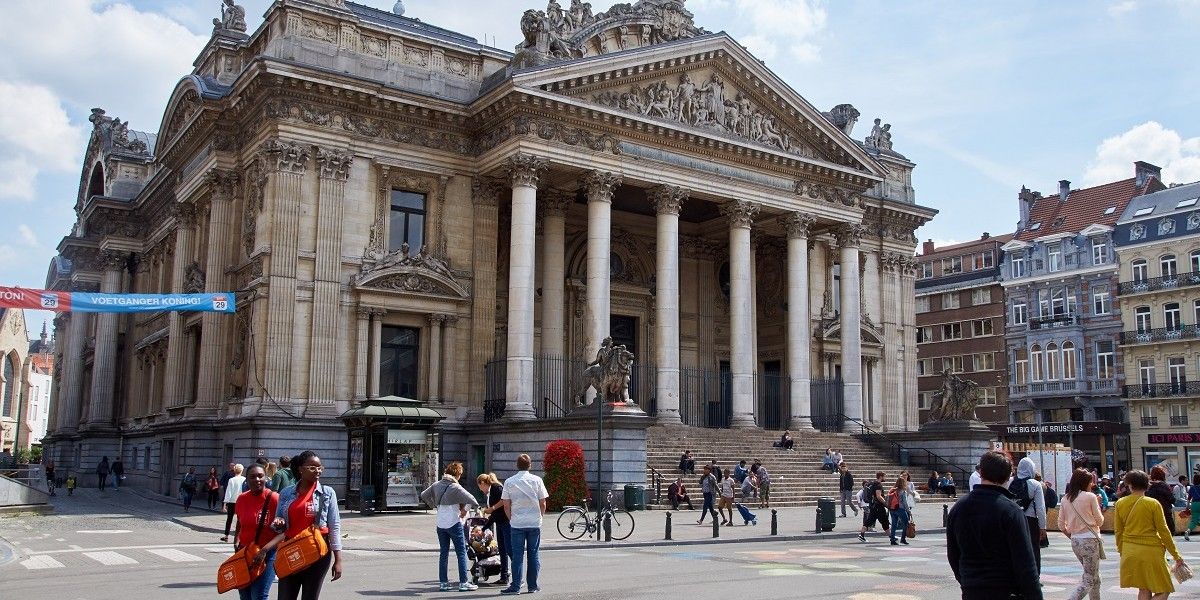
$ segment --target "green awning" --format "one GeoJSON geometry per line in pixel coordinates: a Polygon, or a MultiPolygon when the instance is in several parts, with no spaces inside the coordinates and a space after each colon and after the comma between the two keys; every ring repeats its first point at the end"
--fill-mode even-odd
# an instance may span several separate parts
{"type": "Polygon", "coordinates": [[[424,406],[419,400],[389,396],[365,401],[359,406],[342,413],[339,418],[344,421],[361,420],[376,422],[382,421],[391,424],[425,425],[430,426],[434,425],[445,418],[439,411],[424,406]]]}

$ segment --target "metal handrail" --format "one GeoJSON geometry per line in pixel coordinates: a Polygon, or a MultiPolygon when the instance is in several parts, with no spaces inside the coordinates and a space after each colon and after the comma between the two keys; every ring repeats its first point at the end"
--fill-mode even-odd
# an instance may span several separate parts
{"type": "Polygon", "coordinates": [[[655,493],[654,498],[656,504],[660,503],[662,492],[662,484],[665,478],[662,474],[652,467],[648,467],[651,472],[651,477],[655,493]]]}
{"type": "Polygon", "coordinates": [[[931,467],[939,467],[943,465],[949,469],[938,469],[939,472],[950,470],[956,471],[957,475],[961,477],[960,481],[967,481],[974,470],[973,466],[969,468],[953,463],[927,448],[916,448],[904,445],[896,441],[889,436],[873,429],[860,420],[843,415],[839,415],[846,421],[857,424],[860,428],[860,435],[869,437],[873,440],[878,440],[891,447],[895,452],[895,456],[898,463],[901,450],[908,450],[911,456],[914,450],[924,453],[927,460],[924,466],[931,467]]]}

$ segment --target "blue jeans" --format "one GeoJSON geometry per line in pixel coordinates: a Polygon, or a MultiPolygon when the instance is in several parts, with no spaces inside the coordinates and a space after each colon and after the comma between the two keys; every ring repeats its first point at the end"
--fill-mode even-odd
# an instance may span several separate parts
{"type": "Polygon", "coordinates": [[[540,559],[539,552],[541,533],[541,528],[515,528],[511,529],[512,581],[509,587],[513,589],[520,589],[525,573],[525,554],[528,550],[528,590],[532,591],[540,589],[537,582],[540,569],[540,559]]]}
{"type": "Polygon", "coordinates": [[[910,516],[909,510],[901,509],[891,510],[891,526],[889,534],[889,538],[894,541],[896,540],[896,532],[899,531],[901,540],[905,540],[910,516]]]}
{"type": "Polygon", "coordinates": [[[448,556],[450,543],[453,541],[458,561],[458,567],[459,583],[468,582],[467,559],[463,524],[459,523],[447,529],[437,528],[440,549],[439,562],[439,581],[444,584],[448,582],[448,556]]]}
{"type": "Polygon", "coordinates": [[[273,550],[267,554],[265,561],[266,569],[249,587],[238,590],[240,595],[240,600],[269,600],[270,595],[270,591],[275,579],[274,560],[275,562],[275,551],[273,550]]]}
{"type": "Polygon", "coordinates": [[[714,505],[714,493],[703,493],[703,502],[701,510],[701,514],[699,520],[702,523],[708,514],[713,514],[713,519],[717,520],[717,514],[714,505]]]}

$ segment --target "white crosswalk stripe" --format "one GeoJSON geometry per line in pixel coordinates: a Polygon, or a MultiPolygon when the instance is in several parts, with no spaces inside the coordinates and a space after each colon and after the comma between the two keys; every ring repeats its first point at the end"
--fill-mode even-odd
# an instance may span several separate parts
{"type": "Polygon", "coordinates": [[[174,562],[205,562],[204,558],[175,549],[166,548],[164,549],[148,549],[147,552],[151,553],[174,562]]]}
{"type": "Polygon", "coordinates": [[[138,564],[138,561],[122,554],[112,551],[102,551],[100,552],[84,552],[83,555],[106,566],[129,565],[138,564]]]}
{"type": "Polygon", "coordinates": [[[34,556],[19,563],[29,570],[39,570],[46,569],[63,568],[65,565],[52,557],[43,555],[34,556]]]}

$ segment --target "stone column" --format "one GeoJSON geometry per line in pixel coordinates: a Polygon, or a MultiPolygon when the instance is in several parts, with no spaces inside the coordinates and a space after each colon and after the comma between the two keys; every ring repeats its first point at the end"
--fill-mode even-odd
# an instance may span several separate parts
{"type": "Polygon", "coordinates": [[[511,179],[512,193],[509,269],[508,321],[505,418],[509,420],[533,420],[536,416],[533,407],[534,385],[534,319],[536,232],[536,198],[539,179],[548,164],[543,159],[518,153],[509,159],[507,167],[511,179]]]}
{"type": "Polygon", "coordinates": [[[917,406],[918,380],[916,374],[916,359],[918,355],[914,332],[915,324],[915,288],[917,263],[913,257],[906,255],[900,275],[900,285],[898,293],[902,301],[901,317],[902,341],[903,362],[905,371],[904,393],[901,397],[904,409],[904,420],[902,426],[904,430],[916,430],[919,424],[919,412],[917,406]]]}
{"type": "Polygon", "coordinates": [[[285,406],[293,404],[292,375],[293,370],[292,351],[294,344],[300,211],[303,195],[303,180],[310,155],[310,148],[295,143],[272,140],[264,143],[262,161],[268,172],[267,204],[271,212],[271,252],[267,276],[268,286],[263,387],[280,404],[285,406]]]}
{"type": "MultiPolygon", "coordinates": [[[[573,194],[559,190],[550,190],[541,205],[543,217],[542,239],[542,300],[541,355],[560,359],[565,358],[565,312],[564,308],[565,290],[565,226],[566,214],[573,201],[573,194]]],[[[545,386],[555,402],[561,404],[561,395],[553,397],[561,388],[561,384],[545,386]]]]}
{"type": "Polygon", "coordinates": [[[881,300],[880,325],[884,335],[884,345],[881,369],[883,381],[879,392],[884,402],[882,425],[884,431],[892,431],[903,430],[904,415],[903,406],[904,355],[900,321],[903,308],[898,296],[899,284],[899,271],[902,257],[898,254],[888,252],[882,255],[879,262],[881,271],[880,284],[881,300]]]}
{"type": "Polygon", "coordinates": [[[730,234],[730,340],[731,358],[730,365],[732,409],[730,426],[741,428],[755,427],[754,383],[753,328],[753,318],[750,233],[754,218],[760,209],[758,205],[742,201],[732,201],[722,206],[722,212],[729,218],[730,234]]]}
{"type": "Polygon", "coordinates": [[[70,434],[76,432],[80,423],[84,373],[82,358],[82,353],[87,336],[89,313],[67,313],[62,316],[68,321],[66,347],[63,354],[63,380],[65,389],[62,398],[64,406],[60,423],[60,431],[70,434]]]}
{"type": "Polygon", "coordinates": [[[473,300],[471,304],[469,365],[470,385],[467,396],[471,400],[478,419],[482,421],[482,401],[485,395],[487,383],[486,364],[501,357],[494,355],[496,346],[497,251],[498,235],[498,201],[502,187],[489,180],[478,178],[473,181],[472,196],[474,207],[472,238],[473,253],[472,260],[472,278],[473,300]]]}
{"type": "Polygon", "coordinates": [[[360,306],[357,311],[356,330],[356,343],[357,347],[355,359],[355,402],[361,402],[367,398],[368,378],[368,369],[370,353],[370,338],[371,334],[370,319],[371,313],[370,309],[360,306]]]}
{"type": "MultiPolygon", "coordinates": [[[[239,181],[239,175],[232,171],[213,169],[208,172],[211,195],[204,287],[206,293],[230,291],[226,286],[225,270],[231,265],[231,236],[233,225],[233,206],[234,194],[239,181]]],[[[207,312],[201,314],[200,376],[197,383],[196,410],[208,413],[215,412],[220,406],[224,394],[229,368],[227,353],[231,316],[219,313],[207,312]]]]}
{"type": "MultiPolygon", "coordinates": [[[[164,408],[178,408],[186,404],[190,375],[186,369],[187,355],[191,350],[184,329],[184,314],[178,311],[171,311],[168,317],[168,340],[164,397],[164,408]]],[[[177,294],[184,292],[187,266],[192,265],[196,214],[193,206],[189,204],[176,204],[173,209],[176,222],[176,232],[170,291],[177,294]]]]}
{"type": "Polygon", "coordinates": [[[787,237],[787,291],[788,295],[787,330],[787,349],[791,413],[788,428],[798,430],[812,430],[811,418],[812,412],[810,388],[811,382],[811,324],[809,300],[809,265],[808,246],[810,229],[815,217],[802,213],[792,213],[785,222],[787,237]]]}
{"type": "Polygon", "coordinates": [[[651,190],[651,198],[657,213],[655,324],[657,421],[661,424],[681,424],[680,403],[680,318],[679,217],[683,202],[688,198],[688,192],[682,188],[671,186],[660,186],[651,190]]]}
{"type": "Polygon", "coordinates": [[[343,208],[346,202],[345,190],[353,156],[340,150],[317,147],[316,152],[316,163],[319,168],[319,191],[316,226],[313,300],[309,362],[309,406],[324,406],[327,410],[333,406],[337,392],[337,365],[342,343],[341,272],[343,208]]]}
{"type": "MultiPolygon", "coordinates": [[[[840,292],[841,338],[841,358],[843,385],[844,413],[848,418],[863,420],[863,396],[860,299],[859,247],[864,230],[862,224],[852,223],[843,226],[835,233],[840,250],[841,278],[840,292]]],[[[847,421],[843,429],[850,432],[859,425],[847,421]]]]}
{"type": "Polygon", "coordinates": [[[427,378],[427,397],[430,402],[438,402],[442,401],[440,388],[442,364],[442,326],[446,316],[441,314],[429,314],[427,318],[430,334],[430,341],[428,349],[429,356],[427,378]]]}
{"type": "Polygon", "coordinates": [[[441,392],[441,402],[446,403],[458,404],[459,396],[459,385],[458,387],[460,369],[455,361],[457,345],[457,327],[458,317],[454,315],[443,315],[442,332],[442,357],[441,362],[442,368],[439,375],[442,379],[441,392]]]}
{"type": "Polygon", "coordinates": [[[613,194],[622,181],[621,175],[593,170],[586,177],[588,204],[587,254],[586,261],[586,292],[587,304],[585,314],[587,329],[585,354],[589,360],[595,357],[604,339],[610,336],[610,309],[611,203],[613,194]]]}
{"type": "Polygon", "coordinates": [[[367,397],[371,399],[379,398],[380,389],[380,367],[382,335],[382,323],[385,311],[378,309],[370,309],[371,321],[371,329],[369,347],[370,364],[368,371],[368,382],[367,397]]]}
{"type": "MultiPolygon", "coordinates": [[[[88,421],[91,426],[103,428],[111,425],[114,413],[114,386],[115,382],[117,347],[117,313],[106,312],[96,314],[96,339],[88,421]]],[[[100,289],[101,293],[120,293],[122,276],[128,266],[128,254],[123,252],[103,251],[100,257],[103,272],[100,289]]]]}
{"type": "Polygon", "coordinates": [[[67,323],[70,313],[58,313],[54,318],[54,324],[53,328],[56,341],[56,349],[55,364],[59,370],[52,379],[51,394],[50,420],[47,431],[49,435],[59,433],[60,424],[64,422],[63,411],[64,398],[63,370],[65,366],[63,358],[67,342],[67,323]]]}

